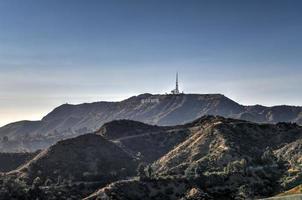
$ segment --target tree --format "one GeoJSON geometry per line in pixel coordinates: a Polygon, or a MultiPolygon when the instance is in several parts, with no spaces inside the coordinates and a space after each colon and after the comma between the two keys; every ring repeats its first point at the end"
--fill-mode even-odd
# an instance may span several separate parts
{"type": "Polygon", "coordinates": [[[147,172],[147,176],[150,178],[152,178],[153,174],[153,170],[151,166],[152,165],[148,165],[146,168],[147,172]]]}
{"type": "Polygon", "coordinates": [[[141,162],[138,166],[137,170],[137,174],[140,178],[144,178],[143,179],[147,177],[145,171],[145,165],[142,163],[141,162]]]}
{"type": "Polygon", "coordinates": [[[203,176],[204,168],[201,166],[203,165],[197,164],[195,167],[194,173],[195,171],[195,177],[202,177],[203,176]]]}
{"type": "Polygon", "coordinates": [[[33,182],[31,187],[28,192],[28,193],[30,197],[30,199],[44,199],[44,194],[42,190],[41,191],[40,186],[42,186],[42,181],[40,177],[36,177],[33,182]]]}
{"type": "Polygon", "coordinates": [[[271,164],[275,163],[277,160],[273,152],[270,148],[267,148],[266,150],[261,157],[261,159],[264,163],[271,164]]]}
{"type": "Polygon", "coordinates": [[[190,167],[189,165],[185,171],[185,177],[188,179],[194,179],[195,177],[195,166],[194,165],[190,165],[190,167]]]}
{"type": "Polygon", "coordinates": [[[51,179],[47,178],[44,184],[46,186],[50,186],[52,183],[51,179]]]}
{"type": "Polygon", "coordinates": [[[41,186],[42,185],[42,181],[41,181],[40,177],[36,177],[33,182],[32,185],[33,188],[37,188],[41,186]]]}

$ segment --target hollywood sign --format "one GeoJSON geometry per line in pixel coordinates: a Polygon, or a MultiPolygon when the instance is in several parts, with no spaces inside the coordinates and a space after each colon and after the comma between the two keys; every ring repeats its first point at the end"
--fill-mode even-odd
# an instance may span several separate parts
{"type": "Polygon", "coordinates": [[[142,99],[141,102],[143,104],[157,103],[159,103],[159,99],[155,98],[151,98],[153,99],[142,99]]]}

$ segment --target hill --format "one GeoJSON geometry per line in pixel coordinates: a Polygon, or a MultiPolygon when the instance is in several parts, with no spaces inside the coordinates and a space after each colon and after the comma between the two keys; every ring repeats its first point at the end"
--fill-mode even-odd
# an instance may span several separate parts
{"type": "Polygon", "coordinates": [[[114,180],[132,175],[135,173],[136,165],[136,161],[125,152],[113,143],[100,136],[93,134],[87,134],[78,137],[61,141],[40,153],[34,158],[22,167],[14,171],[10,172],[10,174],[14,174],[30,183],[32,183],[36,177],[39,177],[43,183],[48,180],[55,184],[60,178],[62,182],[65,179],[74,182],[82,181],[87,182],[92,182],[96,181],[101,182],[108,182],[108,180],[114,180]]]}
{"type": "Polygon", "coordinates": [[[105,124],[96,132],[61,141],[40,153],[25,165],[0,177],[0,182],[3,188],[0,192],[0,197],[12,198],[9,194],[17,194],[23,198],[27,195],[30,200],[43,196],[47,199],[79,199],[85,197],[90,200],[95,199],[180,199],[184,200],[195,199],[253,199],[274,196],[302,184],[301,146],[302,136],[302,127],[294,123],[260,124],[248,121],[207,115],[185,124],[173,126],[156,126],[130,120],[116,120],[105,124]]]}
{"type": "Polygon", "coordinates": [[[116,120],[105,124],[95,133],[110,140],[141,162],[150,163],[156,160],[165,154],[175,146],[187,138],[190,134],[189,130],[185,127],[181,126],[160,126],[148,125],[143,123],[130,120],[116,120]]]}
{"type": "MultiPolygon", "coordinates": [[[[241,120],[211,116],[205,116],[185,125],[169,127],[169,130],[185,130],[188,132],[179,143],[170,148],[170,151],[154,162],[145,168],[144,173],[140,175],[140,179],[117,182],[100,190],[87,199],[95,199],[99,197],[109,197],[112,199],[128,199],[138,194],[143,195],[143,199],[152,199],[162,197],[173,199],[200,199],[193,196],[204,196],[204,199],[250,199],[267,197],[272,196],[301,184],[302,176],[301,154],[302,127],[292,123],[264,124],[259,124],[241,120]],[[183,189],[178,188],[184,180],[186,180],[183,189]],[[170,186],[168,191],[163,190],[164,186],[170,186]]],[[[176,137],[177,133],[169,137],[171,138],[176,137]]],[[[135,141],[130,142],[135,145],[135,141]]]]}
{"type": "Polygon", "coordinates": [[[0,184],[2,188],[0,191],[0,199],[75,199],[79,199],[90,194],[98,188],[117,180],[136,175],[137,161],[116,145],[101,136],[94,134],[87,134],[78,137],[61,141],[41,152],[35,157],[19,168],[4,174],[0,174],[0,184]]]}
{"type": "Polygon", "coordinates": [[[104,124],[112,120],[125,119],[133,120],[155,125],[174,125],[186,123],[205,115],[217,115],[261,123],[294,122],[302,124],[302,107],[282,106],[267,107],[258,105],[254,106],[243,106],[220,94],[190,94],[168,95],[159,95],[143,94],[118,102],[102,102],[88,103],[76,105],[65,104],[56,108],[40,121],[24,121],[12,123],[0,128],[0,151],[12,152],[27,151],[34,151],[38,149],[43,149],[60,140],[73,137],[98,130],[104,124]]]}

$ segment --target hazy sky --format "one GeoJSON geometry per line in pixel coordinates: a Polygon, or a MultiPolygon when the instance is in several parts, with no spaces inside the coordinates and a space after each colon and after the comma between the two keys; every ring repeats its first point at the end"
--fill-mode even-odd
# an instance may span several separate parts
{"type": "Polygon", "coordinates": [[[227,0],[198,0],[194,1],[160,0],[38,0],[0,0],[0,125],[13,121],[24,119],[39,119],[55,107],[63,103],[77,103],[104,100],[119,100],[142,93],[163,93],[173,89],[176,70],[180,75],[180,89],[187,93],[221,93],[243,104],[259,104],[270,105],[281,104],[302,105],[302,1],[298,0],[227,0]]]}

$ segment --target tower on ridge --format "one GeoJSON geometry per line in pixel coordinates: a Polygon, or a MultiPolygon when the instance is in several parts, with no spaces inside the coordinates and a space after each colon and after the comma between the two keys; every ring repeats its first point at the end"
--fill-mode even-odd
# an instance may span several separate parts
{"type": "Polygon", "coordinates": [[[176,86],[175,90],[179,93],[178,84],[178,71],[176,74],[176,86]]]}
{"type": "Polygon", "coordinates": [[[178,71],[176,74],[176,85],[175,89],[170,92],[173,94],[180,94],[178,84],[178,71]]]}

